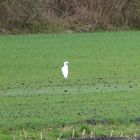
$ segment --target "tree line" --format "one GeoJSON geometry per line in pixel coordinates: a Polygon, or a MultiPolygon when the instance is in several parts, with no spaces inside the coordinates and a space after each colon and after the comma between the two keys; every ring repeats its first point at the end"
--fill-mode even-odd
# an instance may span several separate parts
{"type": "Polygon", "coordinates": [[[49,33],[54,32],[61,32],[66,31],[71,32],[90,32],[100,30],[119,30],[136,29],[140,29],[140,0],[0,0],[0,33],[8,33],[37,32],[45,32],[49,33]]]}

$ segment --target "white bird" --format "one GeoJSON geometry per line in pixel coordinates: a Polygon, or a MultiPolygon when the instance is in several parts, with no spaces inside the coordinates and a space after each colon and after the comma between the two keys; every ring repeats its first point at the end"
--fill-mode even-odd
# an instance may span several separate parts
{"type": "Polygon", "coordinates": [[[61,69],[63,75],[66,80],[68,76],[68,63],[70,62],[66,61],[65,60],[64,65],[61,69]]]}

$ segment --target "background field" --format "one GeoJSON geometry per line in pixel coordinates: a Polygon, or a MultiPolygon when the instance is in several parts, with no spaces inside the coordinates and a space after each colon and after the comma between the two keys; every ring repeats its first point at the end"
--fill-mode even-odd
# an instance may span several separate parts
{"type": "Polygon", "coordinates": [[[37,131],[44,130],[49,131],[52,139],[59,136],[59,128],[63,127],[63,131],[66,131],[68,136],[74,127],[79,133],[84,127],[88,131],[94,128],[99,129],[98,134],[108,134],[112,129],[116,130],[118,134],[122,131],[129,135],[139,132],[140,114],[140,104],[139,100],[140,94],[140,36],[140,32],[105,32],[103,33],[93,33],[71,34],[41,35],[29,35],[7,36],[0,36],[0,116],[1,137],[7,137],[4,139],[10,139],[11,131],[25,129],[31,131],[37,131]],[[64,80],[60,70],[65,60],[70,61],[69,68],[70,72],[67,80],[64,80]]]}

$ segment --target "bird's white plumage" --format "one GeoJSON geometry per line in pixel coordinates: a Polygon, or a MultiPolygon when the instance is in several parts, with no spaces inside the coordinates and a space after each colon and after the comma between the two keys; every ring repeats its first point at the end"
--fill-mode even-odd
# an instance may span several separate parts
{"type": "Polygon", "coordinates": [[[68,63],[70,62],[66,61],[65,60],[64,65],[61,69],[63,75],[66,80],[68,76],[68,63]]]}

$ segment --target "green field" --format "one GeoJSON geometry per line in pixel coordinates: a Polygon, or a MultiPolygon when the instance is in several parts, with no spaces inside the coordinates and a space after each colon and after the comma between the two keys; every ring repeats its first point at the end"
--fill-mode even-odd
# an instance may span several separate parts
{"type": "Polygon", "coordinates": [[[63,132],[63,137],[70,137],[73,128],[77,130],[77,135],[79,135],[84,127],[88,133],[95,128],[98,135],[109,135],[112,128],[118,136],[122,131],[127,135],[132,135],[135,133],[139,133],[140,125],[140,32],[105,32],[103,33],[83,33],[79,34],[31,35],[5,36],[0,36],[0,138],[6,140],[11,140],[12,138],[13,131],[19,134],[20,130],[24,129],[31,133],[32,137],[39,137],[34,135],[39,135],[40,131],[47,132],[51,140],[56,139],[59,135],[61,128],[63,132]],[[64,79],[61,73],[61,68],[65,60],[69,60],[69,76],[67,80],[64,79]]]}

